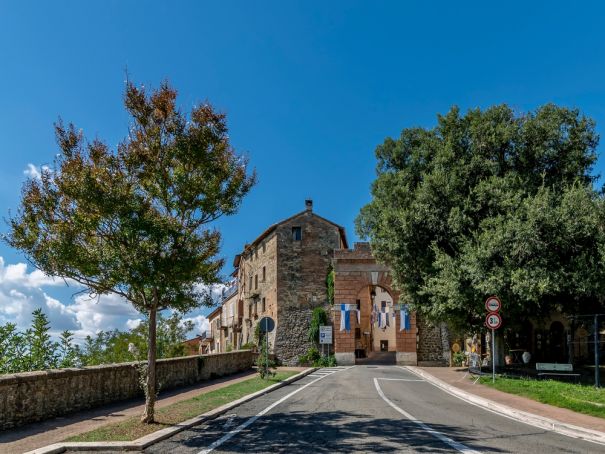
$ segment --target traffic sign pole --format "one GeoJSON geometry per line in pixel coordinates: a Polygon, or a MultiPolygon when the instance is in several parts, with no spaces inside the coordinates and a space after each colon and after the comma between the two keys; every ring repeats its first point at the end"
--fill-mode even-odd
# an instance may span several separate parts
{"type": "Polygon", "coordinates": [[[491,350],[492,362],[492,380],[495,384],[495,362],[496,358],[495,343],[495,330],[499,328],[502,323],[502,319],[499,313],[502,306],[500,299],[496,296],[492,296],[487,299],[485,303],[485,307],[488,312],[485,323],[488,328],[491,328],[492,346],[491,350]]]}
{"type": "Polygon", "coordinates": [[[495,382],[495,356],[496,358],[495,351],[495,331],[492,327],[492,380],[494,384],[495,382]]]}

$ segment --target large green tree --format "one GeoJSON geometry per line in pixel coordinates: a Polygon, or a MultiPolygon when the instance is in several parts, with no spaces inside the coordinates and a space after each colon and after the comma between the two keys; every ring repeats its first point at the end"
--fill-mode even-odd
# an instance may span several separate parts
{"type": "Polygon", "coordinates": [[[224,116],[206,103],[193,108],[188,116],[176,107],[176,91],[164,82],[157,90],[150,92],[129,82],[126,87],[124,100],[125,106],[132,119],[128,136],[114,150],[98,139],[87,141],[73,125],[65,126],[60,122],[54,127],[61,152],[53,168],[42,172],[41,179],[30,179],[24,186],[20,211],[10,221],[11,230],[7,238],[8,244],[22,251],[35,266],[49,274],[74,280],[88,287],[93,295],[112,293],[122,296],[148,318],[148,365],[145,391],[146,403],[142,421],[153,422],[156,393],[156,323],[158,311],[169,308],[183,312],[212,301],[200,284],[209,285],[218,282],[222,261],[218,258],[220,233],[208,225],[221,216],[236,213],[242,199],[254,184],[255,176],[247,171],[247,160],[235,153],[230,143],[224,116]]]}
{"type": "Polygon", "coordinates": [[[504,104],[484,110],[474,109],[463,115],[457,108],[438,118],[438,125],[432,129],[416,128],[404,129],[398,139],[387,138],[377,149],[377,177],[372,187],[372,201],[362,209],[357,221],[358,233],[368,237],[378,258],[392,267],[396,282],[406,300],[416,309],[435,321],[446,321],[467,327],[481,325],[485,314],[483,300],[494,293],[503,299],[507,320],[544,316],[554,309],[566,312],[589,311],[601,305],[605,296],[605,280],[603,228],[605,219],[601,194],[593,189],[594,177],[590,172],[596,159],[597,136],[594,122],[577,111],[548,104],[530,113],[518,114],[504,104]]]}

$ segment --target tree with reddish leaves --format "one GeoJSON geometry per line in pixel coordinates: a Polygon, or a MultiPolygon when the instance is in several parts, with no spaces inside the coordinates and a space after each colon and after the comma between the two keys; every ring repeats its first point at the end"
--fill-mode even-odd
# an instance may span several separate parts
{"type": "Polygon", "coordinates": [[[128,301],[148,319],[149,335],[145,387],[146,403],[142,421],[148,423],[154,422],[154,406],[157,392],[156,375],[156,323],[158,311],[168,309],[184,312],[211,303],[208,286],[218,282],[223,261],[217,257],[221,234],[209,225],[221,216],[234,214],[255,182],[255,172],[249,172],[247,160],[235,152],[230,143],[224,114],[218,113],[208,104],[193,108],[188,116],[176,107],[176,91],[166,83],[151,92],[127,82],[124,103],[132,119],[129,135],[113,150],[100,140],[87,141],[73,125],[55,124],[56,136],[61,152],[52,168],[43,170],[40,179],[29,179],[23,187],[20,210],[10,221],[10,231],[4,239],[12,246],[22,251],[35,266],[48,274],[74,280],[88,288],[95,295],[114,293],[128,301]]]}

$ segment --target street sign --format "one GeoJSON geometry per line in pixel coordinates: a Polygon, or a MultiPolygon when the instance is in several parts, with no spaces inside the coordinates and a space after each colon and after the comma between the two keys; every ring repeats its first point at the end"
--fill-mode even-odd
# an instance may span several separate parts
{"type": "Polygon", "coordinates": [[[485,306],[488,312],[498,312],[501,308],[501,303],[500,301],[497,297],[493,296],[487,299],[485,303],[485,306]]]}
{"type": "Polygon", "coordinates": [[[275,327],[275,323],[273,319],[271,317],[265,316],[259,322],[260,327],[260,331],[263,333],[269,333],[273,331],[275,327]]]}
{"type": "Polygon", "coordinates": [[[499,314],[495,312],[492,312],[488,313],[486,318],[485,323],[487,327],[493,330],[497,329],[501,326],[502,322],[502,318],[501,318],[500,314],[499,314]]]}
{"type": "Polygon", "coordinates": [[[320,326],[320,334],[319,338],[320,344],[332,344],[332,326],[320,326]]]}

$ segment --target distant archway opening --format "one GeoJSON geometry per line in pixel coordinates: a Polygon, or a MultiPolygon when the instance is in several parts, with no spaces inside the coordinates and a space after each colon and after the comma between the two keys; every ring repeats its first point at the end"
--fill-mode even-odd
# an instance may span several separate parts
{"type": "Polygon", "coordinates": [[[394,301],[393,297],[387,289],[378,285],[368,285],[359,291],[356,302],[360,313],[360,324],[355,333],[355,355],[358,364],[371,363],[375,362],[389,364],[395,362],[396,340],[394,301]]]}

